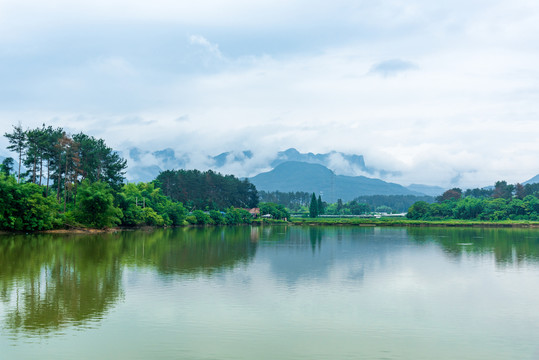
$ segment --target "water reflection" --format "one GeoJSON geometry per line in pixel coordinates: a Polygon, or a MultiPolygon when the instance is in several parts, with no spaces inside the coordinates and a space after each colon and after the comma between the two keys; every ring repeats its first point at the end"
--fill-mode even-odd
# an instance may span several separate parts
{"type": "Polygon", "coordinates": [[[382,229],[373,227],[309,226],[293,226],[291,227],[275,227],[264,229],[261,238],[261,244],[257,253],[257,259],[267,262],[275,278],[292,287],[307,279],[328,280],[336,269],[340,272],[347,273],[341,276],[349,281],[363,281],[366,269],[373,269],[385,265],[394,254],[402,252],[402,245],[408,242],[406,228],[400,228],[382,229]]]}
{"type": "Polygon", "coordinates": [[[539,230],[526,228],[436,228],[409,228],[408,233],[411,239],[418,243],[423,243],[434,242],[440,245],[446,254],[453,259],[459,259],[465,254],[476,256],[480,256],[489,254],[493,254],[496,262],[500,266],[506,265],[521,264],[525,262],[539,262],[539,230]]]}
{"type": "Polygon", "coordinates": [[[254,257],[256,250],[256,239],[252,239],[249,227],[185,229],[144,232],[123,232],[115,234],[86,235],[13,235],[0,237],[0,298],[2,302],[0,314],[4,328],[14,335],[21,332],[33,335],[44,335],[56,332],[69,325],[86,325],[91,320],[100,320],[123,296],[122,275],[126,267],[149,267],[164,275],[175,274],[203,274],[207,275],[247,263],[254,257]]]}
{"type": "Polygon", "coordinates": [[[215,272],[233,268],[240,265],[245,265],[254,257],[257,248],[256,237],[249,226],[236,227],[183,228],[179,229],[159,231],[153,231],[145,233],[135,232],[128,232],[121,235],[125,251],[125,262],[137,266],[148,266],[154,268],[162,274],[205,274],[209,275],[215,272]]]}
{"type": "Polygon", "coordinates": [[[168,230],[125,232],[97,235],[9,235],[0,237],[0,319],[4,330],[13,335],[44,336],[57,333],[70,326],[87,326],[93,321],[101,321],[126,295],[126,274],[132,270],[145,269],[163,279],[180,282],[184,279],[211,278],[216,274],[231,273],[241,267],[241,275],[229,279],[247,278],[262,268],[272,274],[269,283],[285,284],[289,288],[296,289],[305,284],[331,284],[332,289],[360,288],[365,280],[378,274],[389,274],[396,268],[405,270],[390,276],[395,279],[392,286],[402,285],[399,279],[410,280],[410,269],[399,265],[407,261],[411,264],[428,263],[427,271],[434,271],[444,265],[439,259],[444,257],[459,261],[463,256],[476,257],[492,256],[498,266],[539,262],[539,231],[534,229],[438,228],[393,228],[274,226],[250,227],[187,228],[168,230]]]}
{"type": "Polygon", "coordinates": [[[122,272],[121,263],[121,246],[109,236],[97,238],[94,236],[60,237],[49,235],[37,236],[9,236],[0,238],[0,298],[3,303],[4,313],[3,326],[16,332],[21,331],[34,334],[44,334],[58,330],[66,324],[82,324],[88,320],[101,318],[108,309],[122,297],[120,282],[122,272]]]}

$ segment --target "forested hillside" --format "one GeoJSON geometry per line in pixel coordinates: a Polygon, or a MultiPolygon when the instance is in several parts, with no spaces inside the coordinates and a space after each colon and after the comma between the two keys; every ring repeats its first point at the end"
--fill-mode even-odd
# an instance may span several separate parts
{"type": "Polygon", "coordinates": [[[240,180],[232,175],[221,175],[210,170],[203,172],[196,170],[168,170],[160,173],[156,179],[156,183],[162,188],[164,194],[172,199],[183,203],[190,208],[197,209],[220,209],[227,208],[231,206],[237,207],[252,208],[257,206],[258,202],[258,194],[255,186],[247,180],[240,180]]]}

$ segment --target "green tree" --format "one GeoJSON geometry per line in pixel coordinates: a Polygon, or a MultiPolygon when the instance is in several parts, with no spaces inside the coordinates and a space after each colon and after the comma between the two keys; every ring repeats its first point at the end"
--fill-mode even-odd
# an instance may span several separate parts
{"type": "Polygon", "coordinates": [[[1,165],[0,166],[0,171],[7,176],[9,176],[13,170],[14,160],[13,158],[9,157],[8,157],[3,160],[1,165]]]}
{"type": "Polygon", "coordinates": [[[41,187],[32,183],[17,184],[14,177],[5,175],[0,172],[0,229],[6,230],[25,231],[30,231],[49,230],[59,225],[58,210],[59,205],[55,198],[47,198],[43,197],[41,187]]]}
{"type": "Polygon", "coordinates": [[[290,218],[290,214],[286,208],[282,205],[268,202],[269,203],[261,203],[259,204],[260,212],[261,215],[265,215],[268,214],[272,216],[272,218],[277,219],[288,219],[290,218]]]}
{"type": "Polygon", "coordinates": [[[324,214],[324,203],[322,202],[321,195],[319,195],[317,202],[317,207],[318,215],[320,215],[324,214]]]}
{"type": "Polygon", "coordinates": [[[202,225],[212,224],[213,223],[212,219],[209,214],[206,213],[201,210],[196,210],[191,214],[196,217],[197,224],[202,225]]]}
{"type": "Polygon", "coordinates": [[[210,216],[214,224],[218,225],[222,225],[226,223],[225,217],[223,215],[220,211],[212,210],[209,213],[210,216]]]}
{"type": "Polygon", "coordinates": [[[429,210],[429,205],[427,202],[423,201],[418,201],[411,206],[408,211],[406,217],[410,219],[418,220],[419,219],[423,219],[427,214],[429,210]]]}
{"type": "Polygon", "coordinates": [[[522,184],[518,183],[515,186],[515,196],[519,199],[524,199],[526,195],[528,195],[525,188],[522,184]]]}
{"type": "Polygon", "coordinates": [[[78,221],[83,224],[98,228],[111,227],[120,224],[123,215],[121,210],[113,205],[114,197],[111,188],[107,183],[101,182],[97,182],[91,183],[87,180],[82,182],[78,190],[78,200],[75,212],[75,216],[78,221]]]}
{"type": "Polygon", "coordinates": [[[496,181],[494,191],[492,196],[495,198],[498,198],[511,199],[513,194],[514,189],[514,185],[508,185],[506,181],[496,181]]]}
{"type": "Polygon", "coordinates": [[[441,195],[436,198],[436,201],[440,203],[447,200],[459,200],[462,196],[462,189],[458,188],[453,188],[446,191],[441,195]]]}
{"type": "Polygon", "coordinates": [[[26,139],[27,141],[26,132],[22,129],[22,125],[20,123],[16,126],[13,126],[13,133],[5,133],[4,136],[9,140],[10,145],[6,148],[18,154],[19,161],[18,162],[18,173],[17,182],[20,183],[22,158],[26,148],[26,139]]]}
{"type": "Polygon", "coordinates": [[[176,201],[183,202],[191,211],[199,209],[223,210],[231,206],[235,207],[250,208],[256,207],[258,203],[258,194],[255,186],[246,180],[241,180],[231,175],[221,175],[210,170],[206,172],[201,172],[197,170],[168,170],[160,173],[155,182],[162,190],[165,195],[176,201]]]}
{"type": "Polygon", "coordinates": [[[311,197],[311,201],[309,207],[309,214],[311,218],[316,218],[318,215],[318,202],[315,193],[313,192],[311,197]]]}
{"type": "Polygon", "coordinates": [[[392,208],[388,206],[384,205],[380,206],[375,209],[376,212],[390,214],[392,212],[392,208]]]}

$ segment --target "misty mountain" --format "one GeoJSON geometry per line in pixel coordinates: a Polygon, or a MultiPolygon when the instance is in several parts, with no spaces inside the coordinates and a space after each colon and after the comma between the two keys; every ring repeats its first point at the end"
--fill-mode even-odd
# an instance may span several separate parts
{"type": "Polygon", "coordinates": [[[253,158],[253,154],[251,151],[247,150],[248,151],[243,151],[239,154],[238,154],[231,152],[225,152],[211,158],[214,162],[214,165],[218,168],[225,166],[226,164],[232,161],[237,163],[239,162],[243,162],[247,159],[251,159],[253,158]]]}
{"type": "Polygon", "coordinates": [[[331,169],[332,168],[331,164],[337,162],[340,164],[344,163],[351,168],[357,167],[355,168],[366,171],[367,169],[362,155],[351,155],[333,151],[329,153],[320,154],[306,153],[301,153],[293,148],[289,148],[289,149],[279,152],[276,158],[271,163],[271,167],[274,168],[280,164],[291,161],[302,162],[322,165],[331,169]]]}
{"type": "MultiPolygon", "coordinates": [[[[238,152],[224,152],[215,156],[194,156],[188,153],[178,154],[171,148],[155,151],[142,150],[135,147],[127,150],[122,155],[128,159],[128,171],[127,176],[130,181],[150,181],[156,178],[161,171],[188,168],[197,168],[203,170],[211,169],[218,172],[231,173],[240,177],[252,175],[286,162],[293,161],[322,165],[342,175],[357,175],[361,173],[374,173],[375,170],[366,166],[362,155],[347,154],[334,151],[320,154],[308,153],[302,153],[293,148],[278,152],[274,157],[260,157],[256,158],[254,153],[249,150],[238,152]]],[[[381,173],[386,173],[382,169],[381,173]]]]}
{"type": "Polygon", "coordinates": [[[322,195],[323,200],[329,202],[336,202],[339,198],[345,201],[349,201],[361,195],[415,195],[420,196],[424,194],[410,190],[400,185],[362,176],[354,176],[336,175],[333,171],[322,165],[295,161],[290,161],[279,164],[271,171],[259,174],[249,179],[259,190],[288,192],[303,191],[322,195]]]}
{"type": "Polygon", "coordinates": [[[444,193],[447,189],[437,186],[433,186],[418,184],[412,184],[406,187],[406,188],[414,192],[423,193],[423,194],[435,197],[440,195],[444,193]]]}

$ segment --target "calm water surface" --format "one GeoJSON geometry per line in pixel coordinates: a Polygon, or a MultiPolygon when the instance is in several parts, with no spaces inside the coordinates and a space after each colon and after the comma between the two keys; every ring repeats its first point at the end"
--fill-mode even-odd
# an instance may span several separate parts
{"type": "Polygon", "coordinates": [[[126,232],[103,235],[38,235],[0,236],[0,359],[415,359],[539,359],[539,229],[489,229],[322,227],[277,227],[273,226],[162,230],[150,232],[126,232]]]}

